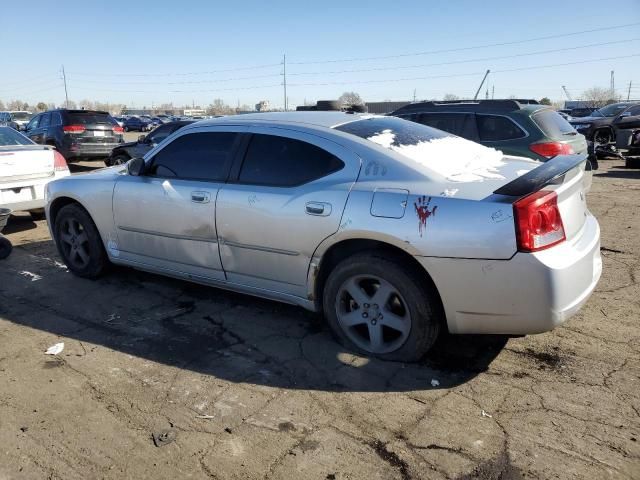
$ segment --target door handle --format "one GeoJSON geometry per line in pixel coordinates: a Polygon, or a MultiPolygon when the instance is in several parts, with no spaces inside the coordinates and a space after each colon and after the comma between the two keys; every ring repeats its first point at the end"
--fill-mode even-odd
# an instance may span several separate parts
{"type": "Polygon", "coordinates": [[[305,210],[307,214],[311,215],[322,216],[326,216],[330,215],[331,211],[331,204],[324,202],[307,202],[305,206],[305,210]]]}
{"type": "Polygon", "coordinates": [[[210,199],[210,196],[209,192],[201,191],[193,191],[195,192],[191,192],[191,201],[195,203],[209,203],[210,199]]]}

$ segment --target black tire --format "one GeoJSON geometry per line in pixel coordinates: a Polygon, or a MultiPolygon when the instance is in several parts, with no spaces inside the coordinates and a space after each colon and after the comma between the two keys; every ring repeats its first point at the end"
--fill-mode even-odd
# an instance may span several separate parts
{"type": "Polygon", "coordinates": [[[611,133],[609,130],[605,129],[599,129],[594,132],[593,139],[594,143],[600,144],[601,145],[605,145],[611,142],[612,138],[611,137],[611,133]]]}
{"type": "Polygon", "coordinates": [[[124,129],[125,132],[129,132],[130,130],[128,126],[125,126],[124,129]]]}
{"type": "Polygon", "coordinates": [[[123,154],[117,154],[116,156],[110,159],[111,163],[110,162],[110,166],[118,165],[122,165],[129,161],[130,159],[129,155],[123,154]]]}
{"type": "Polygon", "coordinates": [[[340,111],[342,106],[341,102],[336,100],[318,100],[315,108],[319,111],[340,111]]]}
{"type": "Polygon", "coordinates": [[[46,219],[45,210],[43,209],[36,209],[38,210],[33,210],[29,211],[32,220],[37,221],[46,219]]]}
{"type": "Polygon", "coordinates": [[[54,233],[58,250],[64,262],[72,273],[83,278],[98,278],[105,270],[109,263],[100,235],[93,221],[87,211],[78,204],[69,204],[61,209],[56,216],[54,224],[54,233]],[[75,254],[72,250],[75,244],[75,254]],[[69,241],[71,237],[73,245],[69,241]]]}
{"type": "Polygon", "coordinates": [[[5,237],[0,234],[0,260],[5,259],[11,254],[12,250],[12,245],[10,241],[5,237]]]}
{"type": "Polygon", "coordinates": [[[438,294],[433,286],[414,270],[375,252],[353,255],[339,263],[328,276],[323,293],[323,308],[325,317],[335,336],[345,347],[363,354],[385,360],[409,362],[417,361],[424,356],[437,340],[444,321],[444,316],[438,294]],[[354,343],[345,332],[339,322],[337,311],[343,284],[351,277],[373,275],[382,279],[391,284],[402,296],[411,319],[410,331],[404,342],[393,351],[382,353],[375,353],[365,350],[354,343]]]}
{"type": "Polygon", "coordinates": [[[634,159],[626,158],[625,161],[625,168],[633,169],[637,169],[640,168],[640,159],[634,159]]]}

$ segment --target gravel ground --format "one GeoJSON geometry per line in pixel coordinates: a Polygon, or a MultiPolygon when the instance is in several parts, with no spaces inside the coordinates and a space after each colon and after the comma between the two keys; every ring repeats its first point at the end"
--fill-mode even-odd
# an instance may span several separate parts
{"type": "MultiPolygon", "coordinates": [[[[446,336],[421,364],[382,363],[350,354],[335,343],[320,320],[298,308],[119,268],[96,282],[73,277],[60,262],[43,221],[32,222],[28,216],[14,216],[6,232],[15,245],[14,252],[0,267],[0,479],[176,478],[254,479],[399,479],[640,478],[640,289],[637,282],[640,274],[640,171],[623,169],[620,161],[602,161],[587,200],[602,226],[603,279],[585,308],[565,325],[549,333],[517,339],[474,336],[446,336]],[[66,346],[59,356],[43,355],[46,348],[61,341],[66,346]]],[[[75,171],[93,168],[87,163],[74,167],[75,171]]]]}

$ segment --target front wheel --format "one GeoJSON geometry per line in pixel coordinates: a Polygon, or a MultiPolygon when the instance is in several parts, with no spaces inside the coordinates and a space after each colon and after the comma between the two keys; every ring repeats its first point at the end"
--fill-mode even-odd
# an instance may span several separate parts
{"type": "Polygon", "coordinates": [[[410,267],[374,254],[358,254],[344,260],[336,266],[327,279],[323,297],[323,308],[329,325],[343,345],[359,352],[386,360],[405,361],[417,361],[432,347],[438,336],[443,318],[436,290],[410,267]]]}
{"type": "Polygon", "coordinates": [[[111,164],[112,166],[117,165],[122,165],[126,163],[130,158],[126,155],[121,154],[117,155],[111,159],[111,164]]]}
{"type": "Polygon", "coordinates": [[[63,260],[71,272],[78,276],[86,278],[96,278],[102,274],[109,262],[99,233],[89,214],[80,205],[71,204],[62,208],[55,218],[54,229],[57,247],[63,260]]]}

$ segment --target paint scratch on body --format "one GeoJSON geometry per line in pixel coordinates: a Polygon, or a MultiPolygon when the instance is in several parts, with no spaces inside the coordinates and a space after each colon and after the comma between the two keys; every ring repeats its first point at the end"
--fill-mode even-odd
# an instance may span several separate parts
{"type": "Polygon", "coordinates": [[[494,223],[500,223],[510,219],[514,217],[512,215],[508,213],[504,213],[502,209],[501,209],[497,211],[496,211],[491,214],[491,218],[494,223]]]}
{"type": "Polygon", "coordinates": [[[438,206],[433,206],[431,210],[429,208],[431,197],[422,196],[417,198],[417,201],[413,203],[419,220],[419,233],[422,238],[424,232],[426,228],[426,222],[429,217],[435,215],[438,206]]]}

